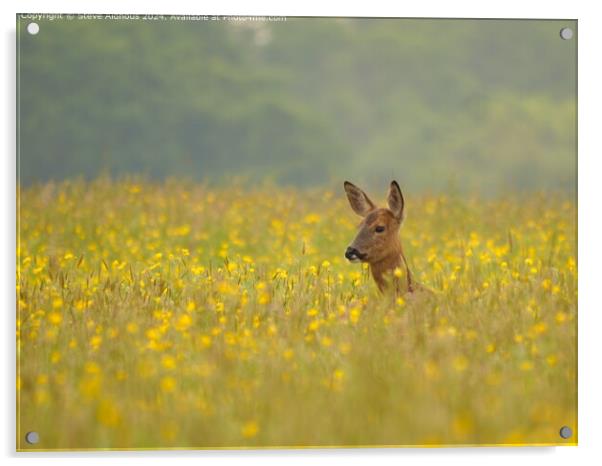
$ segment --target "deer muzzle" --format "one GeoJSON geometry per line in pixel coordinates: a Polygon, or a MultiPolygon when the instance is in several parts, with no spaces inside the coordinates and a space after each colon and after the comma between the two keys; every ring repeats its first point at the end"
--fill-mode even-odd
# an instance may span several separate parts
{"type": "Polygon", "coordinates": [[[362,254],[356,249],[352,247],[348,247],[345,252],[345,256],[349,261],[354,262],[362,261],[365,256],[366,255],[362,254]]]}

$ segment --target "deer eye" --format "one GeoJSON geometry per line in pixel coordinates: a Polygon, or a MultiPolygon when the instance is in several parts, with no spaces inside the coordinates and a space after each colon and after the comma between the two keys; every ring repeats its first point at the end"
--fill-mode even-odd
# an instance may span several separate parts
{"type": "Polygon", "coordinates": [[[377,233],[381,233],[385,231],[385,227],[383,226],[378,226],[375,228],[375,232],[377,233]]]}

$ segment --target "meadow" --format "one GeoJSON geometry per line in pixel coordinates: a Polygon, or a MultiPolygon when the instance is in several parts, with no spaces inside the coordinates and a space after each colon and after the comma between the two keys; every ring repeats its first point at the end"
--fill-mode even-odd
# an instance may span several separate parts
{"type": "Polygon", "coordinates": [[[400,233],[415,278],[435,291],[430,297],[380,295],[365,266],[348,263],[343,256],[359,221],[348,205],[341,185],[302,190],[265,184],[215,187],[174,180],[152,182],[140,178],[100,179],[41,184],[21,189],[18,198],[17,297],[17,449],[172,448],[522,444],[575,444],[577,440],[577,318],[576,207],[573,198],[547,193],[486,199],[473,196],[406,194],[407,219],[400,233]],[[31,430],[41,434],[38,445],[25,444],[24,435],[31,430]],[[574,429],[573,438],[564,441],[557,433],[564,424],[574,429]]]}

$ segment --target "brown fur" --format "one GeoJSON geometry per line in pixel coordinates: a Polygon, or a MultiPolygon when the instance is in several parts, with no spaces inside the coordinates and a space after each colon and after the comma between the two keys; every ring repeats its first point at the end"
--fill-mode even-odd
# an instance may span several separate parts
{"type": "Polygon", "coordinates": [[[358,234],[347,250],[346,257],[351,249],[358,252],[359,256],[351,254],[353,257],[369,264],[372,275],[380,291],[384,291],[393,282],[397,293],[411,292],[415,291],[415,284],[402,248],[399,232],[404,216],[404,200],[397,182],[393,181],[390,186],[388,196],[388,208],[377,208],[374,204],[362,190],[351,183],[345,182],[344,186],[352,209],[363,218],[359,226],[358,234]],[[405,287],[394,277],[393,272],[398,268],[405,271],[406,280],[405,287]],[[377,231],[377,227],[385,230],[381,232],[377,231]]]}

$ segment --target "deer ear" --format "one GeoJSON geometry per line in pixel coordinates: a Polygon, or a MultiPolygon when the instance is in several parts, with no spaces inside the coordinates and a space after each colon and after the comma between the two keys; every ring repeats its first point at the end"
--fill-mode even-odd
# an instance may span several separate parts
{"type": "Polygon", "coordinates": [[[404,199],[402,193],[398,184],[396,181],[392,181],[389,188],[388,196],[387,200],[389,208],[398,220],[402,222],[404,215],[404,199]]]}
{"type": "Polygon", "coordinates": [[[373,203],[365,193],[361,189],[349,182],[345,180],[344,185],[345,191],[350,204],[354,212],[363,217],[367,216],[371,211],[375,209],[375,205],[373,203]]]}

